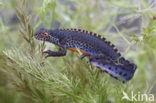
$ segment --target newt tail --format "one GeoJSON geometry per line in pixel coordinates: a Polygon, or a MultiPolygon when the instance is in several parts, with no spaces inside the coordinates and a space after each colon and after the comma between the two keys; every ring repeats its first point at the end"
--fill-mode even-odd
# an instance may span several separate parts
{"type": "Polygon", "coordinates": [[[131,79],[132,79],[133,76],[136,70],[137,66],[134,64],[127,61],[127,63],[123,64],[113,62],[113,61],[108,58],[97,58],[91,57],[89,61],[90,61],[90,64],[95,66],[101,70],[109,74],[114,78],[120,80],[124,83],[131,79]]]}

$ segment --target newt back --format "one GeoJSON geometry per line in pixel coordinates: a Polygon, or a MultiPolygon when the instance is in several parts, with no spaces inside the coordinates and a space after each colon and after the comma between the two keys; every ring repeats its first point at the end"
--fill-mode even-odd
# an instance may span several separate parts
{"type": "Polygon", "coordinates": [[[90,53],[92,55],[102,54],[107,56],[113,59],[117,59],[121,56],[119,52],[115,46],[111,42],[107,41],[106,40],[106,39],[101,37],[101,35],[83,30],[79,29],[57,29],[55,30],[50,30],[50,34],[55,35],[59,35],[58,38],[60,37],[60,43],[66,46],[66,48],[71,48],[75,49],[77,48],[83,51],[90,53]]]}

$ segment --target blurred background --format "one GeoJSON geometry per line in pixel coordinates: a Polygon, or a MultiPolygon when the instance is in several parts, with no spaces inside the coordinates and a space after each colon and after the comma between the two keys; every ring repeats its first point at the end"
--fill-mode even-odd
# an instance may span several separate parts
{"type": "Polygon", "coordinates": [[[0,0],[0,103],[74,103],[123,103],[131,101],[121,100],[122,96],[123,96],[122,91],[126,91],[130,95],[133,90],[137,95],[137,93],[156,94],[156,20],[156,0],[78,0],[0,0]],[[134,76],[134,78],[125,84],[120,83],[120,81],[115,80],[105,73],[101,73],[94,67],[89,66],[86,62],[79,59],[79,54],[76,54],[69,51],[66,57],[58,58],[51,58],[45,59],[41,52],[46,49],[57,49],[59,48],[51,44],[38,41],[33,38],[34,32],[42,27],[50,29],[61,28],[78,28],[83,29],[97,33],[106,38],[114,44],[115,44],[123,56],[127,59],[137,64],[138,67],[134,76]]]}

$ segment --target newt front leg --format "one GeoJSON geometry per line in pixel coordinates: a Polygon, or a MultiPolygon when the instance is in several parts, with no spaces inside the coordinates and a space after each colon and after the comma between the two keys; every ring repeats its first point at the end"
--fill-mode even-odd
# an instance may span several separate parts
{"type": "Polygon", "coordinates": [[[68,50],[64,47],[61,47],[61,50],[57,52],[55,51],[48,50],[43,52],[43,53],[47,54],[46,58],[49,57],[56,57],[65,56],[67,51],[68,50]]]}

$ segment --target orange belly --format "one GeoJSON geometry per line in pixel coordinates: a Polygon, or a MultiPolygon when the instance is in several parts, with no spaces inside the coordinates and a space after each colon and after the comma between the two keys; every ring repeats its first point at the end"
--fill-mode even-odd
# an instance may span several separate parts
{"type": "MultiPolygon", "coordinates": [[[[67,48],[70,50],[78,53],[79,52],[79,50],[72,48],[67,48]]],[[[80,52],[84,54],[87,53],[88,53],[88,52],[81,50],[80,49],[80,52]]]]}

